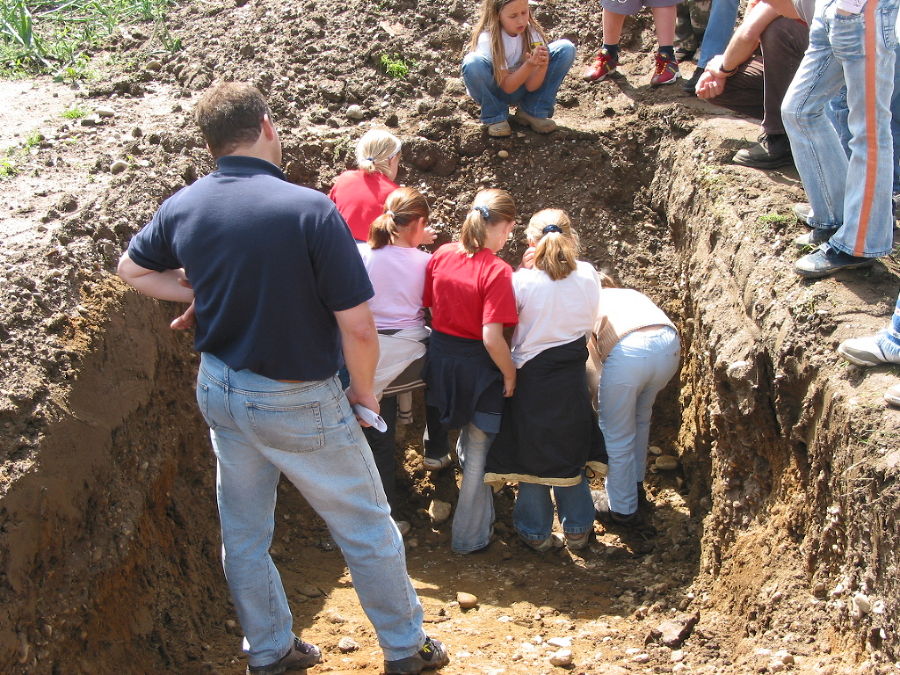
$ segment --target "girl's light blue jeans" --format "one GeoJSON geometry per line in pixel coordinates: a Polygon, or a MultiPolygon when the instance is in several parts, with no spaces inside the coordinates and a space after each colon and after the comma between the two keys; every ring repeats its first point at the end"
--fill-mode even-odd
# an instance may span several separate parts
{"type": "Polygon", "coordinates": [[[893,148],[890,105],[893,91],[896,39],[894,28],[899,0],[875,0],[874,21],[867,25],[865,13],[846,16],[836,14],[836,0],[826,0],[818,4],[810,30],[809,47],[782,104],[782,119],[790,139],[794,159],[813,211],[810,224],[817,227],[839,228],[827,245],[853,256],[878,257],[890,254],[892,244],[893,210],[892,206],[893,148]],[[837,132],[826,118],[826,106],[846,84],[850,158],[845,154],[837,132]],[[866,53],[867,37],[875,43],[874,53],[866,53]]]}
{"type": "Polygon", "coordinates": [[[562,81],[572,66],[575,56],[575,47],[569,40],[558,40],[547,45],[550,58],[543,84],[536,91],[528,92],[524,86],[511,93],[506,93],[498,86],[494,77],[493,65],[490,59],[473,52],[466,55],[462,65],[462,76],[469,94],[481,107],[480,121],[484,124],[495,124],[508,119],[510,105],[517,105],[527,113],[538,118],[548,118],[553,116],[558,91],[562,81]]]}
{"type": "Polygon", "coordinates": [[[488,452],[496,434],[483,431],[473,423],[468,423],[460,432],[457,444],[457,452],[463,473],[462,480],[452,524],[451,547],[454,552],[464,554],[482,549],[489,545],[494,518],[493,494],[490,486],[484,483],[484,469],[488,452]]]}
{"type": "Polygon", "coordinates": [[[346,560],[363,609],[374,626],[386,659],[393,660],[412,656],[424,643],[421,606],[407,574],[403,542],[392,519],[373,457],[337,378],[299,383],[278,382],[246,370],[235,371],[211,354],[203,353],[197,383],[197,402],[208,424],[217,461],[217,495],[223,544],[223,562],[226,578],[245,637],[250,666],[266,665],[277,661],[292,647],[292,616],[278,570],[269,553],[273,535],[278,481],[283,472],[324,520],[346,560]]]}
{"type": "Polygon", "coordinates": [[[539,484],[520,482],[513,514],[514,525],[520,536],[527,540],[536,541],[543,541],[550,535],[553,523],[554,507],[550,494],[552,488],[561,525],[566,534],[581,534],[592,529],[594,518],[594,508],[587,479],[583,476],[581,482],[577,485],[565,487],[555,487],[539,484]]]}
{"type": "Polygon", "coordinates": [[[604,436],[609,460],[606,487],[610,508],[616,513],[628,515],[638,511],[637,483],[644,481],[652,408],[657,394],[662,390],[678,369],[680,353],[680,343],[677,333],[670,327],[661,327],[657,330],[633,332],[623,337],[611,351],[604,363],[599,385],[599,424],[604,436]]]}

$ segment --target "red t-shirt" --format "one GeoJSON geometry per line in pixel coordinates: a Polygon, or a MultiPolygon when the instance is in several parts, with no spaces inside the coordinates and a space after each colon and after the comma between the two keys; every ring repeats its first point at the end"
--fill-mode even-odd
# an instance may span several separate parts
{"type": "Polygon", "coordinates": [[[399,186],[379,171],[369,173],[358,169],[343,172],[336,180],[329,194],[329,198],[336,204],[338,210],[347,223],[354,238],[360,241],[367,241],[371,223],[382,214],[387,196],[399,186]]]}
{"type": "Polygon", "coordinates": [[[512,268],[488,249],[484,249],[469,257],[458,243],[454,242],[442,246],[435,252],[427,266],[422,306],[432,308],[432,327],[438,331],[459,337],[483,340],[483,326],[490,323],[501,323],[508,327],[518,323],[517,307],[512,282],[512,268]]]}

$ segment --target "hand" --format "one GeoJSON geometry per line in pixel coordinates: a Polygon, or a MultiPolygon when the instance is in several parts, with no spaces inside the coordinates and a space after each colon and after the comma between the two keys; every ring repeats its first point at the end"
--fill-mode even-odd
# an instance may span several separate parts
{"type": "Polygon", "coordinates": [[[718,78],[706,70],[700,77],[695,88],[696,95],[702,99],[709,99],[714,98],[723,93],[726,85],[725,78],[718,78]]]}
{"type": "Polygon", "coordinates": [[[195,305],[195,301],[192,301],[184,313],[172,320],[169,327],[174,330],[186,330],[196,326],[195,305]]]}
{"type": "Polygon", "coordinates": [[[428,226],[424,228],[424,235],[422,241],[422,245],[429,245],[434,243],[437,237],[437,232],[432,226],[428,226]]]}
{"type": "MultiPolygon", "coordinates": [[[[734,72],[726,72],[720,69],[724,66],[724,55],[720,54],[713,57],[708,63],[705,69],[705,71],[717,79],[724,79],[734,74],[734,72]]],[[[739,64],[735,64],[731,67],[735,67],[739,64]]]]}
{"type": "MultiPolygon", "coordinates": [[[[351,406],[358,403],[380,415],[380,404],[378,400],[372,392],[360,393],[356,392],[352,385],[347,391],[346,395],[351,406]]],[[[371,426],[356,416],[360,426],[366,427],[371,426]]]]}
{"type": "Polygon", "coordinates": [[[549,51],[545,45],[541,45],[533,49],[526,62],[536,68],[545,67],[549,62],[549,51]]]}
{"type": "Polygon", "coordinates": [[[532,269],[534,264],[535,251],[535,247],[531,247],[527,248],[524,254],[519,268],[532,269]]]}
{"type": "Polygon", "coordinates": [[[504,376],[503,395],[508,398],[513,396],[515,390],[516,382],[516,376],[515,372],[509,377],[504,376]]]}

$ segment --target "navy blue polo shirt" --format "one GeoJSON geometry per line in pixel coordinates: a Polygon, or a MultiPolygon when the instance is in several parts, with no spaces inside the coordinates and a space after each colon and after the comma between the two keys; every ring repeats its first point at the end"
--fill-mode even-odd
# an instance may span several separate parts
{"type": "Polygon", "coordinates": [[[217,160],[218,169],[165,200],[150,222],[131,241],[127,254],[136,265],[156,271],[183,268],[195,292],[196,314],[195,348],[213,354],[235,370],[247,369],[273,379],[318,380],[332,376],[342,364],[339,333],[334,312],[352,308],[370,299],[374,293],[351,233],[331,200],[321,193],[289,183],[280,169],[265,160],[241,156],[224,156],[217,160]]]}

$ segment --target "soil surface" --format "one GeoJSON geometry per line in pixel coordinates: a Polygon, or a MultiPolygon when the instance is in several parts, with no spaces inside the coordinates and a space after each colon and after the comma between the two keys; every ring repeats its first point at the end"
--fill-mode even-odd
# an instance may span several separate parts
{"type": "MultiPolygon", "coordinates": [[[[651,89],[653,37],[648,16],[627,22],[621,71],[604,83],[584,83],[577,77],[600,43],[600,13],[586,3],[544,0],[533,5],[549,34],[576,42],[579,56],[559,96],[559,131],[545,138],[523,128],[509,139],[487,139],[457,74],[477,4],[472,0],[322,0],[299,3],[210,1],[178,6],[169,27],[185,49],[169,54],[145,26],[127,27],[97,56],[98,77],[75,88],[44,79],[0,82],[0,150],[7,149],[17,174],[0,179],[0,425],[0,666],[4,672],[244,672],[239,635],[218,560],[214,463],[191,389],[197,361],[187,336],[166,328],[180,308],[147,300],[125,289],[113,274],[120,252],[161,201],[212,168],[189,114],[200,92],[218,78],[250,80],[267,94],[283,139],[288,178],[324,191],[350,162],[355,141],[370,125],[387,126],[404,139],[402,181],[427,193],[444,242],[453,236],[477,188],[509,188],[525,221],[540,207],[565,207],[582,236],[585,258],[654,298],[678,324],[685,346],[681,375],[658,397],[651,444],[679,461],[676,469],[649,471],[655,537],[595,527],[596,540],[586,551],[535,553],[518,542],[510,526],[514,486],[497,494],[496,540],[485,553],[461,557],[449,551],[449,522],[435,523],[427,512],[433,499],[456,502],[456,470],[430,475],[421,468],[420,424],[401,429],[399,484],[405,499],[396,516],[413,524],[407,539],[409,572],[425,606],[426,631],[449,645],[452,660],[445,673],[599,673],[898,672],[900,414],[880,402],[898,372],[886,367],[866,371],[840,363],[833,350],[842,339],[879,330],[890,317],[900,280],[896,255],[864,270],[809,284],[794,276],[791,238],[802,232],[789,210],[804,194],[795,170],[761,172],[728,164],[731,154],[754,139],[758,128],[684,94],[679,85],[651,89]],[[380,65],[383,54],[410,64],[407,78],[391,78],[380,65]],[[477,607],[460,609],[459,592],[476,595],[477,607]],[[75,105],[88,111],[82,120],[60,116],[75,105]]],[[[323,524],[288,483],[281,484],[273,552],[294,610],[297,633],[321,646],[326,660],[312,672],[379,672],[382,656],[340,556],[323,524]]],[[[515,262],[523,249],[519,240],[502,255],[515,262]]]]}

